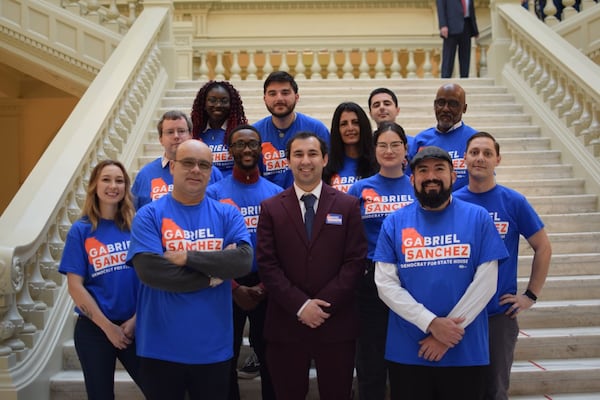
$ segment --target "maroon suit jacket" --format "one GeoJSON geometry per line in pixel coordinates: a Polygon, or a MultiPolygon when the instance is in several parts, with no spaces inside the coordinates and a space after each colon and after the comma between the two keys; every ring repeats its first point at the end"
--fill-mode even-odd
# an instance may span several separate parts
{"type": "Polygon", "coordinates": [[[364,273],[367,243],[361,219],[358,199],[343,193],[323,184],[314,220],[311,241],[307,236],[299,204],[293,186],[273,197],[262,202],[257,231],[256,257],[260,276],[269,296],[264,332],[267,341],[284,342],[309,341],[330,342],[355,339],[358,331],[358,318],[355,303],[355,290],[360,278],[364,273]],[[319,328],[310,328],[300,322],[296,314],[305,301],[315,298],[323,299],[332,305],[326,310],[332,315],[319,328]]]}

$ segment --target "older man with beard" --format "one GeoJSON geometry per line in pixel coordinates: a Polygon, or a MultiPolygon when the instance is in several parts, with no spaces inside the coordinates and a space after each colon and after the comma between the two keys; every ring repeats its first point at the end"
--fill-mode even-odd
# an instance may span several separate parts
{"type": "Polygon", "coordinates": [[[252,125],[261,132],[262,146],[262,161],[261,170],[264,177],[285,189],[292,185],[293,177],[288,167],[285,151],[288,141],[300,131],[310,131],[322,138],[329,148],[329,132],[327,128],[321,121],[298,112],[294,111],[296,105],[299,99],[298,86],[293,77],[285,71],[275,71],[268,76],[264,83],[264,100],[266,107],[271,114],[252,125]]]}
{"type": "Polygon", "coordinates": [[[484,208],[452,198],[452,185],[456,177],[450,155],[439,147],[429,146],[417,153],[411,162],[413,173],[411,180],[418,201],[397,211],[384,220],[374,257],[376,263],[375,280],[380,298],[391,308],[385,357],[388,361],[392,399],[471,399],[483,399],[485,366],[489,363],[487,315],[484,308],[496,290],[499,259],[507,257],[507,251],[488,213],[484,208]]]}

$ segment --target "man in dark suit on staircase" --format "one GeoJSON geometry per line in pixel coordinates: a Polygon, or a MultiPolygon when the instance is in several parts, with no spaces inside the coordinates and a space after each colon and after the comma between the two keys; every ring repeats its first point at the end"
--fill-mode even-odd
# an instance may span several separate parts
{"type": "Polygon", "coordinates": [[[474,0],[437,0],[438,22],[440,31],[440,35],[443,39],[441,74],[441,78],[450,78],[452,75],[457,46],[459,54],[460,78],[468,78],[469,74],[471,43],[471,37],[477,37],[479,34],[476,19],[474,4],[474,0]]]}
{"type": "Polygon", "coordinates": [[[312,132],[300,132],[287,143],[286,156],[294,178],[293,185],[279,194],[262,202],[257,231],[257,262],[261,279],[270,294],[264,331],[267,343],[266,357],[276,397],[287,400],[306,400],[310,363],[314,360],[318,376],[319,396],[320,400],[342,400],[351,398],[356,337],[358,333],[358,318],[355,302],[355,290],[359,279],[364,273],[367,244],[362,224],[358,200],[323,183],[321,178],[323,169],[327,162],[327,150],[325,141],[312,132]]]}

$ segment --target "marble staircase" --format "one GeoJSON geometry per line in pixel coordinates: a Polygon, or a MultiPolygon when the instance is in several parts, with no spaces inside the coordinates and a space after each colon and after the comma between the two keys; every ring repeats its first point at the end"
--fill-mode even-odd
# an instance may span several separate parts
{"type": "MultiPolygon", "coordinates": [[[[502,163],[497,172],[498,182],[524,193],[543,218],[553,246],[553,257],[548,280],[537,304],[519,317],[521,329],[512,372],[511,399],[520,400],[555,399],[600,399],[600,215],[598,193],[588,192],[582,179],[574,177],[573,166],[563,163],[560,150],[552,147],[551,142],[507,90],[488,79],[469,79],[460,81],[467,94],[468,109],[464,121],[477,129],[487,131],[496,136],[501,145],[502,163]]],[[[355,101],[366,109],[368,94],[374,87],[387,86],[397,93],[401,110],[398,122],[412,135],[435,124],[433,101],[437,88],[446,81],[435,79],[422,80],[299,81],[300,100],[296,110],[320,118],[328,127],[335,107],[342,101],[355,101]]],[[[84,399],[85,395],[79,364],[70,340],[64,344],[64,370],[52,378],[52,399],[84,399]]],[[[174,89],[167,91],[152,123],[167,109],[178,109],[189,112],[196,93],[204,82],[187,81],[177,83],[174,89]]],[[[262,98],[262,81],[233,82],[243,99],[247,117],[251,123],[267,115],[262,98]]],[[[159,155],[161,151],[154,125],[150,126],[138,162],[138,168],[159,155]]],[[[124,371],[119,370],[116,379],[116,399],[137,399],[142,397],[124,371]]],[[[519,284],[523,289],[529,276],[532,251],[523,239],[519,261],[519,284]]],[[[252,400],[260,398],[259,378],[240,381],[243,399],[252,400]]],[[[311,379],[310,399],[318,399],[315,379],[311,379]]]]}

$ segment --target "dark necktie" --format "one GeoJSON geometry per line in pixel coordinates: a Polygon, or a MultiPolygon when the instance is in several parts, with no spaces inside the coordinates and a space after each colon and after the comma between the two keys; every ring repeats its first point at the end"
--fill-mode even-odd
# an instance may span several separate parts
{"type": "Polygon", "coordinates": [[[306,210],[304,216],[305,224],[307,235],[310,241],[311,236],[313,223],[315,214],[314,208],[313,207],[316,200],[316,196],[312,194],[304,194],[301,198],[305,205],[306,210]]]}

